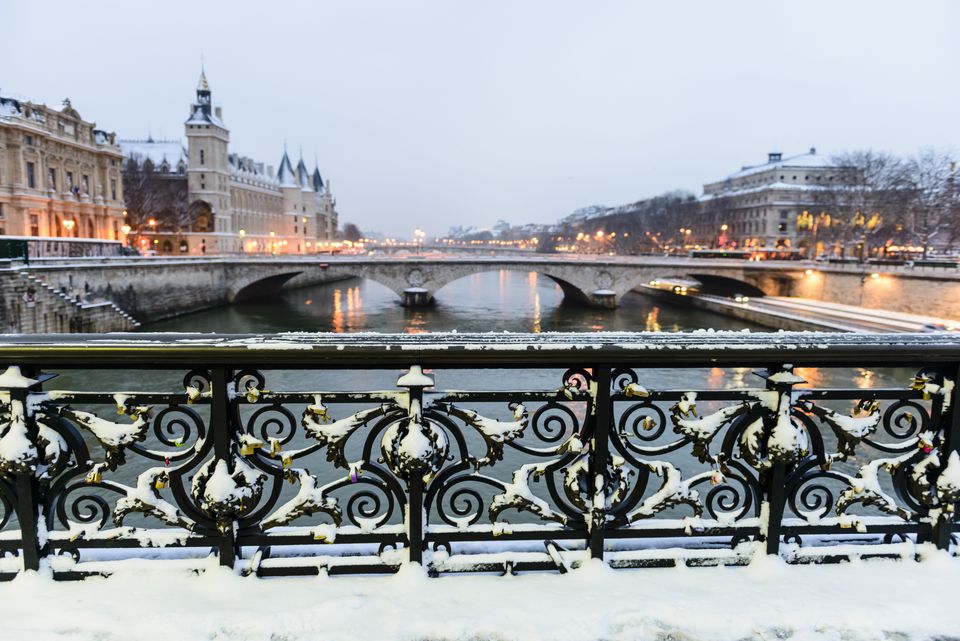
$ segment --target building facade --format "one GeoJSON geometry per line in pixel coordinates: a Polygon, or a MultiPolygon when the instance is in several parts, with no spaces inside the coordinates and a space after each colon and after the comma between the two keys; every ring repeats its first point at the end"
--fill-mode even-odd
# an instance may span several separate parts
{"type": "Polygon", "coordinates": [[[765,164],[745,167],[721,180],[704,185],[698,224],[693,226],[693,241],[708,247],[720,246],[735,248],[763,247],[792,249],[800,247],[806,236],[802,223],[816,206],[819,193],[836,185],[842,174],[841,169],[828,157],[818,154],[814,147],[807,153],[785,158],[779,153],[770,153],[765,164]]]}
{"type": "Polygon", "coordinates": [[[96,128],[94,123],[83,120],[67,99],[59,111],[41,104],[0,97],[0,235],[69,238],[90,238],[124,241],[124,199],[121,176],[122,154],[114,134],[96,128]]]}
{"type": "Polygon", "coordinates": [[[120,144],[129,170],[141,169],[146,162],[167,181],[183,181],[186,194],[180,217],[139,215],[134,242],[142,249],[151,249],[164,254],[251,253],[310,253],[321,250],[337,238],[338,215],[329,182],[325,182],[317,167],[310,173],[301,157],[295,168],[285,149],[278,170],[229,150],[230,133],[224,123],[222,109],[212,105],[212,93],[205,74],[201,73],[194,104],[184,125],[186,142],[163,140],[122,140],[120,144]]]}

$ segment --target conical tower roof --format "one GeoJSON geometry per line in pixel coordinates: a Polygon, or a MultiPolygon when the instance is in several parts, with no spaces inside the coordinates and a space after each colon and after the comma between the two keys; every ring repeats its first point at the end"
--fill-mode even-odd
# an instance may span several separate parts
{"type": "Polygon", "coordinates": [[[292,187],[298,186],[297,176],[286,150],[284,150],[283,156],[280,162],[277,177],[278,181],[281,186],[292,187]]]}
{"type": "Polygon", "coordinates": [[[298,183],[302,190],[307,191],[312,191],[312,188],[310,174],[301,155],[301,156],[296,169],[298,183]]]}

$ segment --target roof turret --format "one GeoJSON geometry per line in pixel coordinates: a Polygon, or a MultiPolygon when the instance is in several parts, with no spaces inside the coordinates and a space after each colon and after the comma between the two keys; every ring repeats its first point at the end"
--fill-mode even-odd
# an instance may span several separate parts
{"type": "Polygon", "coordinates": [[[310,174],[301,155],[299,162],[296,169],[297,175],[297,181],[300,187],[304,191],[313,191],[310,174]]]}
{"type": "Polygon", "coordinates": [[[297,187],[298,185],[297,177],[292,164],[285,149],[280,162],[277,177],[279,184],[283,187],[297,187]]]}

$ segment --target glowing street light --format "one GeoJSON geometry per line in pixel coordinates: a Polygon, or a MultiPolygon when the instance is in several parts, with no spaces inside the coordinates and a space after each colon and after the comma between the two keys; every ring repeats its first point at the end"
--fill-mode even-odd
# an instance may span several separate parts
{"type": "Polygon", "coordinates": [[[128,235],[132,229],[130,225],[129,224],[125,224],[120,227],[121,232],[125,235],[128,235]]]}

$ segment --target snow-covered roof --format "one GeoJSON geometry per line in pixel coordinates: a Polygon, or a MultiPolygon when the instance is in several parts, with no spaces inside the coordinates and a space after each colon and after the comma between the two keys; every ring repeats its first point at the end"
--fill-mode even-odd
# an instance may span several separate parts
{"type": "Polygon", "coordinates": [[[22,116],[22,108],[20,102],[14,99],[0,97],[0,118],[9,117],[18,117],[22,116]]]}
{"type": "Polygon", "coordinates": [[[253,180],[257,180],[263,183],[276,184],[276,179],[267,173],[264,163],[258,162],[251,158],[234,153],[228,155],[228,161],[231,171],[235,176],[253,180]]]}
{"type": "Polygon", "coordinates": [[[172,169],[176,169],[181,160],[186,168],[188,161],[187,151],[180,140],[155,140],[149,138],[145,140],[120,140],[119,145],[125,157],[134,159],[142,163],[149,159],[155,167],[159,167],[165,160],[172,169]]]}
{"type": "Polygon", "coordinates": [[[225,129],[226,127],[220,118],[219,118],[213,113],[207,111],[202,105],[194,105],[193,110],[189,118],[185,124],[212,124],[225,129]]]}
{"type": "Polygon", "coordinates": [[[277,180],[280,185],[284,187],[297,187],[298,185],[297,177],[292,164],[286,151],[285,150],[283,156],[280,162],[277,174],[277,180]]]}
{"type": "MultiPolygon", "coordinates": [[[[700,201],[705,201],[723,197],[740,196],[757,193],[774,191],[797,192],[813,192],[822,191],[829,186],[826,184],[818,183],[814,184],[798,183],[790,183],[778,181],[757,185],[753,185],[740,188],[736,188],[713,190],[700,197],[700,201]]],[[[830,187],[836,188],[831,182],[830,187]]]]}
{"type": "Polygon", "coordinates": [[[310,174],[301,156],[296,169],[297,175],[297,181],[302,191],[313,191],[310,174]]]}
{"type": "Polygon", "coordinates": [[[817,153],[815,148],[811,148],[808,153],[783,158],[778,154],[771,154],[767,163],[753,166],[745,166],[739,171],[729,175],[727,179],[734,179],[778,168],[827,168],[834,167],[835,163],[828,157],[817,153]]]}

